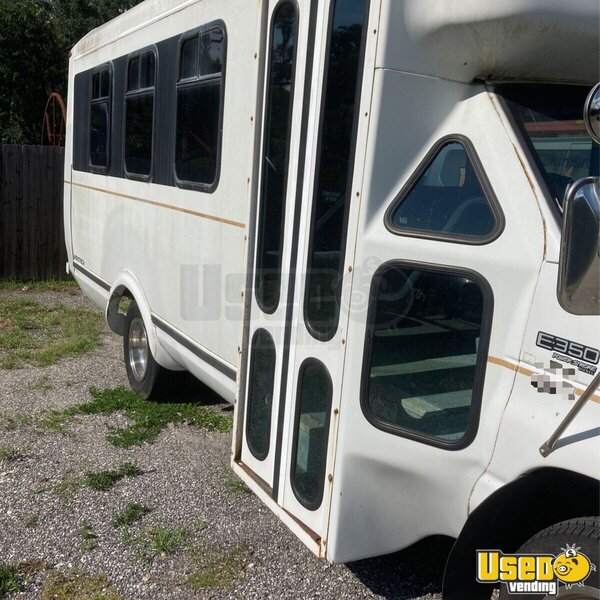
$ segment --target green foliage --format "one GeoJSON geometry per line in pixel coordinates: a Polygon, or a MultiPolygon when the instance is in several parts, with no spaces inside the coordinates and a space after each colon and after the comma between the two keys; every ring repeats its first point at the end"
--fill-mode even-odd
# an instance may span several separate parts
{"type": "Polygon", "coordinates": [[[9,446],[0,447],[0,462],[4,461],[9,462],[13,462],[26,457],[26,453],[21,449],[9,446]]]}
{"type": "Polygon", "coordinates": [[[196,591],[214,588],[228,588],[240,577],[252,553],[245,544],[241,543],[228,550],[205,549],[201,557],[197,557],[199,565],[197,569],[187,578],[187,582],[196,591]]]}
{"type": "Polygon", "coordinates": [[[17,570],[13,567],[3,562],[0,562],[0,599],[6,594],[17,591],[21,589],[21,585],[18,577],[17,570]]]}
{"type": "Polygon", "coordinates": [[[143,399],[133,392],[122,387],[111,389],[100,390],[93,388],[90,391],[93,401],[89,403],[79,405],[73,409],[79,414],[109,414],[121,410],[132,422],[131,426],[123,428],[110,428],[107,438],[112,445],[126,448],[147,442],[152,443],[166,426],[171,423],[175,424],[186,423],[212,431],[228,432],[231,428],[232,422],[231,417],[221,414],[213,409],[189,403],[177,403],[173,402],[163,403],[151,402],[143,399]]]}
{"type": "Polygon", "coordinates": [[[0,368],[18,368],[30,364],[42,366],[53,364],[63,357],[82,354],[98,346],[100,342],[100,335],[104,326],[103,318],[100,313],[82,308],[71,308],[63,305],[57,306],[47,306],[28,298],[16,297],[0,297],[0,368]]]}
{"type": "Polygon", "coordinates": [[[0,143],[18,143],[39,144],[45,103],[51,92],[58,91],[66,98],[69,51],[73,45],[88,32],[137,4],[142,0],[0,0],[0,143]]]}
{"type": "Polygon", "coordinates": [[[111,523],[115,528],[123,526],[128,526],[141,519],[145,515],[149,513],[152,510],[143,504],[135,503],[129,503],[124,509],[115,515],[111,522],[111,523]]]}
{"type": "Polygon", "coordinates": [[[187,541],[191,534],[187,528],[177,528],[162,524],[157,524],[155,527],[146,531],[146,535],[151,549],[158,554],[162,553],[168,555],[174,554],[187,541]]]}
{"type": "Polygon", "coordinates": [[[98,536],[94,532],[89,522],[84,521],[81,526],[79,531],[79,535],[83,542],[83,547],[85,551],[90,551],[97,547],[97,540],[98,536]]]}
{"type": "Polygon", "coordinates": [[[143,472],[135,462],[128,462],[120,464],[117,469],[94,472],[88,472],[85,477],[85,482],[88,487],[100,491],[105,491],[111,488],[120,480],[126,477],[133,477],[141,475],[143,472]]]}
{"type": "Polygon", "coordinates": [[[41,594],[41,600],[122,600],[123,597],[115,592],[107,576],[103,573],[93,576],[88,576],[76,569],[74,569],[66,573],[52,572],[45,581],[41,594]]]}
{"type": "Polygon", "coordinates": [[[223,480],[224,486],[228,492],[230,492],[233,494],[243,494],[250,493],[250,490],[243,481],[236,476],[233,472],[228,469],[227,468],[224,472],[223,480]]]}

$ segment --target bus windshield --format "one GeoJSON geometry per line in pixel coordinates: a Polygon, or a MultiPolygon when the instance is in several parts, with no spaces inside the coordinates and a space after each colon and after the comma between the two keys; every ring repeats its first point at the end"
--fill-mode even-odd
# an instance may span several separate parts
{"type": "Polygon", "coordinates": [[[553,200],[561,210],[566,188],[574,181],[587,176],[598,176],[600,167],[600,154],[598,144],[593,142],[586,129],[583,119],[583,108],[591,87],[570,85],[519,84],[500,86],[497,91],[508,101],[509,107],[531,152],[532,156],[553,200]]]}

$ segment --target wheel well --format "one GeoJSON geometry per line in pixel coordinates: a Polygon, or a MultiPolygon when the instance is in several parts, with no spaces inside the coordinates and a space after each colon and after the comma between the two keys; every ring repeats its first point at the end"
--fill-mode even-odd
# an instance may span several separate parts
{"type": "Polygon", "coordinates": [[[118,286],[113,292],[107,306],[106,317],[107,322],[111,330],[118,335],[123,336],[125,331],[125,316],[130,303],[134,300],[133,294],[124,286],[118,286]]]}
{"type": "Polygon", "coordinates": [[[555,468],[544,468],[525,474],[500,488],[483,502],[471,513],[452,550],[446,565],[443,589],[443,600],[489,600],[492,589],[489,584],[479,584],[476,580],[476,550],[493,548],[508,553],[514,552],[534,534],[551,525],[572,518],[597,515],[600,503],[599,482],[595,479],[567,470],[555,468]]]}

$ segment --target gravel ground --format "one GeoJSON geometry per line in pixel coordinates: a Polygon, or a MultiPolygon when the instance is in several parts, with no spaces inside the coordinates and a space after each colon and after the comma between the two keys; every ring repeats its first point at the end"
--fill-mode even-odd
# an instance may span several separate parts
{"type": "MultiPolygon", "coordinates": [[[[228,470],[231,434],[209,432],[189,426],[167,427],[154,443],[128,449],[115,448],[105,440],[106,426],[124,426],[125,416],[117,415],[76,417],[67,424],[67,432],[40,430],[29,423],[13,429],[0,425],[0,447],[17,447],[24,452],[18,459],[0,461],[0,562],[30,564],[23,590],[7,598],[40,598],[45,580],[52,573],[65,573],[74,567],[90,575],[105,573],[119,595],[129,599],[197,598],[339,598],[439,599],[444,560],[450,548],[448,539],[430,539],[395,555],[335,567],[315,558],[255,496],[242,490],[228,470]],[[137,461],[144,474],[121,480],[109,491],[98,491],[75,484],[87,471],[113,468],[123,461],[137,461]],[[147,555],[140,537],[159,523],[188,530],[189,536],[176,553],[147,555]],[[216,584],[195,592],[186,580],[202,564],[213,561],[230,573],[225,584],[216,584]],[[129,536],[111,525],[110,520],[130,502],[140,502],[152,510],[131,528],[129,536]],[[97,538],[83,540],[80,529],[86,524],[97,538]]],[[[101,347],[81,357],[65,359],[50,367],[0,371],[0,415],[38,415],[52,409],[62,409],[90,399],[89,387],[110,388],[127,384],[121,349],[121,339],[106,330],[101,347]]],[[[26,293],[36,301],[92,307],[78,291],[26,293]]],[[[228,414],[231,409],[206,389],[198,388],[203,401],[228,414]]],[[[0,292],[17,295],[25,292],[0,292]]]]}

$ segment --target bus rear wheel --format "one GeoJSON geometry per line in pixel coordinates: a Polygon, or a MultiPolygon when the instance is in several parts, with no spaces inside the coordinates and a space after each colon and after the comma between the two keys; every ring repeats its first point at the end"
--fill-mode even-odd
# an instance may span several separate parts
{"type": "Polygon", "coordinates": [[[136,303],[132,301],[126,314],[124,341],[124,359],[128,378],[131,389],[145,399],[152,400],[158,399],[166,395],[172,388],[175,378],[179,373],[166,369],[158,364],[151,353],[146,326],[136,303]]]}

